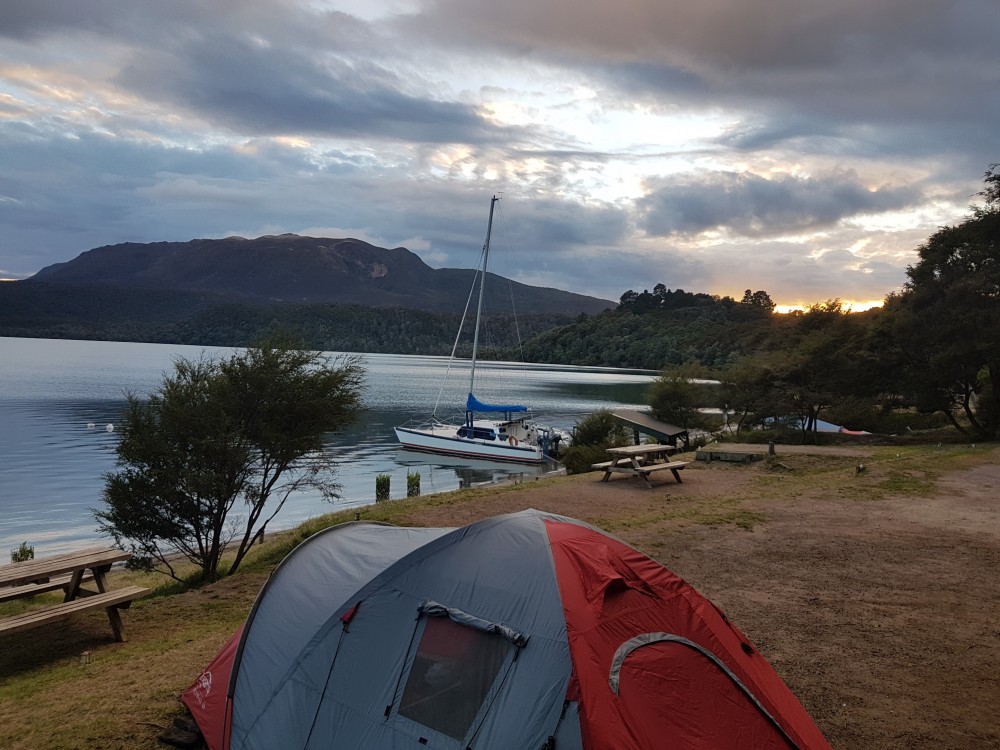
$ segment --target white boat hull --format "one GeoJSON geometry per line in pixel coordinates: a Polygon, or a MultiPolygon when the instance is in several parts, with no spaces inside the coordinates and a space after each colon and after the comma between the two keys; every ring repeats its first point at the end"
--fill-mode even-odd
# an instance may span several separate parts
{"type": "Polygon", "coordinates": [[[407,449],[462,457],[526,463],[542,463],[548,459],[539,446],[519,442],[491,441],[473,438],[459,437],[455,426],[442,424],[417,427],[396,427],[395,432],[400,444],[407,449]]]}

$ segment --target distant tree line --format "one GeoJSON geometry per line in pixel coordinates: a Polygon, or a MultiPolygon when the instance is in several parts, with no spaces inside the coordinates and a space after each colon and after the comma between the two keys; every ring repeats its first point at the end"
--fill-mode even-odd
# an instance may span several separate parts
{"type": "Polygon", "coordinates": [[[645,290],[641,294],[629,289],[621,296],[618,309],[637,314],[678,310],[688,308],[722,308],[730,311],[734,311],[743,316],[750,316],[760,313],[771,313],[774,309],[775,305],[767,292],[747,290],[739,303],[732,297],[725,296],[721,297],[704,293],[689,293],[681,289],[673,290],[660,283],[654,285],[652,292],[645,290]]]}

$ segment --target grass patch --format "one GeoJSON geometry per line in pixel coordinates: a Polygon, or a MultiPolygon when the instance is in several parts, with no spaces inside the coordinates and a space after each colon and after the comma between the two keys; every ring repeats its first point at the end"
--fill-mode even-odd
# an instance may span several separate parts
{"type": "Polygon", "coordinates": [[[937,476],[937,472],[914,470],[908,470],[901,468],[889,468],[881,473],[870,477],[860,477],[853,483],[840,488],[839,494],[850,499],[863,500],[881,500],[889,496],[904,495],[924,495],[933,491],[935,486],[933,479],[937,476]]]}
{"type": "Polygon", "coordinates": [[[764,462],[753,487],[755,497],[801,497],[807,495],[821,498],[825,495],[864,501],[880,500],[891,495],[924,494],[933,491],[937,477],[943,472],[961,469],[982,461],[983,454],[993,449],[980,446],[959,446],[943,444],[939,446],[886,446],[873,450],[869,457],[847,456],[822,456],[803,454],[786,454],[780,457],[780,464],[764,462]]]}
{"type": "Polygon", "coordinates": [[[919,476],[912,472],[896,470],[890,470],[887,478],[878,483],[878,488],[888,494],[926,494],[934,489],[934,482],[924,476],[919,476]]]}
{"type": "Polygon", "coordinates": [[[663,524],[680,526],[697,525],[716,527],[732,525],[749,531],[766,520],[765,513],[738,507],[744,500],[733,498],[721,498],[713,501],[702,502],[695,506],[671,508],[653,513],[622,518],[604,518],[595,520],[594,525],[611,533],[640,530],[647,527],[663,524]]]}
{"type": "Polygon", "coordinates": [[[733,510],[714,514],[708,513],[693,517],[692,522],[710,526],[723,526],[732,525],[751,532],[757,526],[765,521],[765,514],[756,511],[742,510],[733,510]]]}

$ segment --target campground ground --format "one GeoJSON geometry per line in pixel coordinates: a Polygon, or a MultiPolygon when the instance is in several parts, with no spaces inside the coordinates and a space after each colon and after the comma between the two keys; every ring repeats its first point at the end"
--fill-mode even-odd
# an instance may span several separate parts
{"type": "MultiPolygon", "coordinates": [[[[468,490],[409,501],[394,501],[339,515],[340,521],[360,517],[411,525],[457,526],[489,516],[531,507],[580,518],[609,531],[663,563],[716,603],[768,658],[836,749],[943,748],[1000,749],[1000,449],[993,447],[868,447],[800,453],[779,446],[777,458],[748,465],[692,462],[679,485],[669,477],[655,480],[652,491],[636,479],[617,477],[604,484],[590,474],[468,490]]],[[[196,590],[150,597],[126,612],[129,643],[112,643],[106,617],[95,613],[0,640],[0,747],[21,750],[43,748],[159,748],[156,736],[182,710],[177,698],[242,620],[273,562],[295,541],[331,518],[289,535],[278,536],[256,552],[261,561],[233,577],[196,590]]]]}

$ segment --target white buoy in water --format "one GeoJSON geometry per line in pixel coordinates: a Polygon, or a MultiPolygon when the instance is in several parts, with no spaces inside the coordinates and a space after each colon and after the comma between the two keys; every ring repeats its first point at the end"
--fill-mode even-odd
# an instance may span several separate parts
{"type": "Polygon", "coordinates": [[[86,427],[87,427],[88,430],[92,430],[95,429],[95,425],[93,422],[89,422],[86,427]]]}
{"type": "Polygon", "coordinates": [[[110,423],[108,423],[105,428],[106,432],[110,433],[114,431],[114,425],[110,423]]]}

